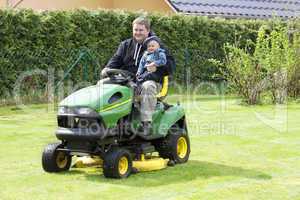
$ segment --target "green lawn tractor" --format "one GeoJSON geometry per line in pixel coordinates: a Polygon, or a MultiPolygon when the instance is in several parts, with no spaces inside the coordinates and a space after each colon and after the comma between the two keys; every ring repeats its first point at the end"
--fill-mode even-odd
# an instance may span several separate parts
{"type": "Polygon", "coordinates": [[[115,69],[111,69],[107,71],[108,78],[99,81],[97,85],[90,86],[79,90],[65,98],[59,105],[57,118],[58,124],[58,128],[55,133],[59,142],[47,145],[44,150],[42,156],[42,163],[43,169],[47,172],[60,172],[69,170],[72,162],[72,157],[87,157],[99,161],[98,163],[103,169],[104,176],[110,178],[126,178],[132,173],[143,171],[155,170],[164,168],[168,165],[173,165],[188,162],[190,151],[190,145],[185,118],[185,113],[183,108],[179,104],[175,105],[170,105],[162,101],[162,97],[166,95],[168,83],[168,76],[164,77],[163,86],[160,93],[157,97],[158,101],[153,118],[151,130],[151,134],[146,135],[138,130],[141,123],[140,118],[138,102],[135,97],[134,92],[135,85],[133,81],[134,76],[126,71],[115,69]]]}

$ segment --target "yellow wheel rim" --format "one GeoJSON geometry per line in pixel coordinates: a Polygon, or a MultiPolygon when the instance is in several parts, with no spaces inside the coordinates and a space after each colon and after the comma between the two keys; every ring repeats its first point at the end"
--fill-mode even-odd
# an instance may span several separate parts
{"type": "Polygon", "coordinates": [[[119,167],[118,165],[119,171],[119,173],[122,175],[126,174],[128,170],[128,161],[127,157],[124,156],[120,158],[119,163],[119,167]]]}
{"type": "Polygon", "coordinates": [[[63,168],[66,167],[68,160],[68,159],[64,152],[58,152],[58,154],[56,158],[56,163],[59,168],[63,168]]]}
{"type": "Polygon", "coordinates": [[[188,147],[186,139],[187,138],[181,137],[178,139],[177,146],[177,153],[178,157],[182,159],[187,155],[188,147]]]}

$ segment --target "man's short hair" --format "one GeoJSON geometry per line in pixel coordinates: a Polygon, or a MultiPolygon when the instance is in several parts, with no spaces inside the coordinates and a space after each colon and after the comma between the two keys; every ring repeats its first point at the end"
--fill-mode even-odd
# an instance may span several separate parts
{"type": "Polygon", "coordinates": [[[150,25],[151,27],[150,20],[148,18],[144,17],[137,17],[132,23],[133,26],[135,24],[144,25],[149,32],[150,29],[150,25]]]}

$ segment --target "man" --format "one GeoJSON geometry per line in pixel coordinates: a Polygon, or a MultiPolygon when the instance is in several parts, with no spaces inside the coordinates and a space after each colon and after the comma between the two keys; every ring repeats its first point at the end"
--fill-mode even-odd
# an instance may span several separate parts
{"type": "MultiPolygon", "coordinates": [[[[148,19],[143,17],[138,17],[133,21],[132,26],[132,38],[130,38],[121,42],[116,52],[110,60],[102,71],[102,75],[105,76],[107,68],[111,68],[118,69],[127,70],[135,74],[137,73],[138,67],[142,56],[147,47],[147,40],[155,38],[159,40],[150,30],[150,23],[148,19]]],[[[157,102],[156,96],[160,89],[161,85],[153,81],[145,81],[141,87],[141,117],[142,125],[140,128],[144,135],[150,134],[152,118],[152,115],[155,109],[157,102]]],[[[147,71],[152,72],[159,73],[160,75],[168,73],[160,68],[159,68],[153,63],[147,66],[147,71]]],[[[174,63],[173,57],[169,55],[168,51],[166,49],[167,59],[167,66],[170,62],[174,63]]]]}

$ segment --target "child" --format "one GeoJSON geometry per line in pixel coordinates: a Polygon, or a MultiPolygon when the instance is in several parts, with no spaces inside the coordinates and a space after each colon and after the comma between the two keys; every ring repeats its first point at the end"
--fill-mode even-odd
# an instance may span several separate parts
{"type": "Polygon", "coordinates": [[[161,49],[159,42],[155,39],[151,39],[153,40],[148,41],[147,48],[141,59],[138,70],[136,76],[137,78],[137,82],[140,84],[148,80],[151,80],[159,83],[162,78],[162,74],[158,72],[162,70],[158,70],[157,72],[149,72],[146,68],[150,65],[156,64],[154,65],[159,68],[165,65],[167,61],[166,58],[165,50],[161,49]]]}

